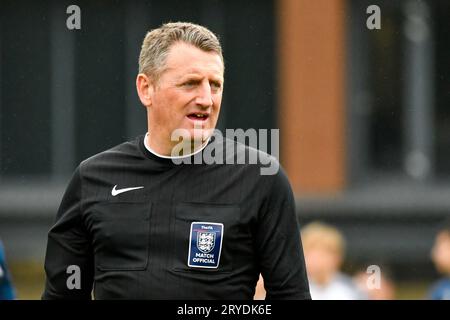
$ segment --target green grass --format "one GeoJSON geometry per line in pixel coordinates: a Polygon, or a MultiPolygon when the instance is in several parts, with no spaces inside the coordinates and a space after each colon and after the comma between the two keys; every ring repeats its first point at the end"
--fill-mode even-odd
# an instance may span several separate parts
{"type": "Polygon", "coordinates": [[[17,299],[22,300],[36,300],[40,298],[44,289],[45,277],[43,266],[42,262],[34,261],[15,261],[13,262],[9,262],[9,268],[11,272],[15,289],[16,289],[17,299]]]}
{"type": "MultiPolygon", "coordinates": [[[[15,261],[13,262],[9,262],[9,267],[12,274],[13,280],[17,295],[18,300],[39,300],[44,288],[45,276],[42,262],[36,261],[15,261]]],[[[428,289],[431,283],[424,281],[417,281],[415,282],[408,282],[396,283],[396,299],[401,300],[420,300],[425,298],[428,289]]]]}
{"type": "Polygon", "coordinates": [[[419,282],[405,282],[396,284],[396,300],[421,300],[426,299],[427,292],[431,284],[431,283],[423,281],[419,282]]]}

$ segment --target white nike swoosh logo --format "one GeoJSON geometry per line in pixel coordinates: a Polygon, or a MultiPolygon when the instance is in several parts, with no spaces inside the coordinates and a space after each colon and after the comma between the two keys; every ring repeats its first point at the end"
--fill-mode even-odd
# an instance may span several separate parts
{"type": "Polygon", "coordinates": [[[117,185],[115,185],[112,190],[111,192],[112,196],[116,196],[122,193],[130,191],[144,188],[144,186],[136,187],[126,188],[120,189],[116,189],[117,185]]]}

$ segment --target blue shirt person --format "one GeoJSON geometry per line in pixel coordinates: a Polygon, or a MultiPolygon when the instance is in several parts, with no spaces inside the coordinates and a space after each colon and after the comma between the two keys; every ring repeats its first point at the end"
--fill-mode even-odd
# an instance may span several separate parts
{"type": "Polygon", "coordinates": [[[450,278],[445,278],[440,280],[431,287],[429,294],[429,298],[433,300],[450,300],[450,278]]]}
{"type": "Polygon", "coordinates": [[[434,264],[437,270],[442,276],[431,288],[428,294],[428,299],[439,300],[450,300],[450,219],[443,224],[438,232],[437,232],[432,250],[431,251],[431,257],[434,264]]]}
{"type": "Polygon", "coordinates": [[[11,277],[8,271],[6,264],[4,250],[4,249],[2,244],[0,240],[0,300],[11,300],[15,299],[15,294],[13,286],[12,287],[11,277]]]}

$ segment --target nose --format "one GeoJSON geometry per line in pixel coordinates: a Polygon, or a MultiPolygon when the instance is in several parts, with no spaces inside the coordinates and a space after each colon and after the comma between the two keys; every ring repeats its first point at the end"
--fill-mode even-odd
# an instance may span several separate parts
{"type": "Polygon", "coordinates": [[[201,86],[199,86],[199,88],[197,96],[195,100],[196,104],[201,107],[206,108],[210,107],[213,105],[211,89],[209,82],[205,81],[207,82],[203,82],[201,86]]]}

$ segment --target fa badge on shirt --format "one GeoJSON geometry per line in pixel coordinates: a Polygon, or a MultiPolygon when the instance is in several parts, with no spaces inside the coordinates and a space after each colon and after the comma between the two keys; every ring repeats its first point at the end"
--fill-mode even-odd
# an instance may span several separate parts
{"type": "Polygon", "coordinates": [[[189,252],[188,261],[188,266],[198,268],[217,268],[219,264],[222,246],[223,232],[224,229],[223,224],[219,223],[203,222],[192,222],[190,230],[189,252]]]}

